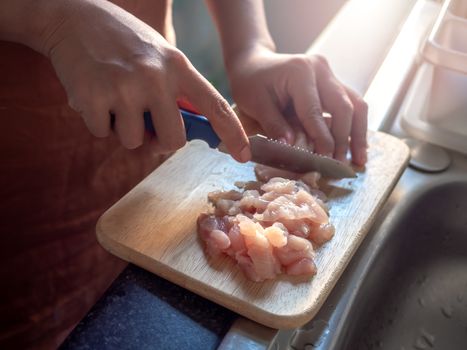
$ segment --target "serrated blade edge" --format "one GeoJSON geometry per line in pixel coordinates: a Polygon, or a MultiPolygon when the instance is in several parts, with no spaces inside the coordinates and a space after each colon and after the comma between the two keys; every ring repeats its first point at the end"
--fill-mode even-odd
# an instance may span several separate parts
{"type": "MultiPolygon", "coordinates": [[[[320,172],[324,177],[337,178],[349,178],[356,177],[355,171],[348,165],[335,159],[319,155],[298,147],[292,146],[282,142],[272,140],[262,135],[257,134],[249,137],[252,155],[252,161],[257,163],[298,173],[305,173],[315,171],[320,172]]],[[[225,151],[221,144],[218,150],[225,151]]]]}

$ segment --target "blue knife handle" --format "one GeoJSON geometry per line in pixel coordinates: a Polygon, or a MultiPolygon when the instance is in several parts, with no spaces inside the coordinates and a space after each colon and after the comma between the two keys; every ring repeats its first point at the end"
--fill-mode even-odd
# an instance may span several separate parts
{"type": "MultiPolygon", "coordinates": [[[[198,139],[203,140],[208,143],[211,148],[216,148],[219,144],[221,140],[217,135],[213,129],[210,123],[206,117],[180,109],[180,112],[184,122],[187,140],[190,141],[194,139],[198,139]]],[[[152,135],[156,135],[156,131],[153,125],[151,116],[150,112],[145,112],[144,115],[145,130],[152,134],[152,135]]]]}

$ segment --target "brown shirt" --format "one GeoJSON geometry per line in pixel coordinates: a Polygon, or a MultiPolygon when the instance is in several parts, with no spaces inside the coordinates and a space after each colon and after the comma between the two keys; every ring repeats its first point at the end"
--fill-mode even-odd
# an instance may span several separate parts
{"type": "MultiPolygon", "coordinates": [[[[93,305],[124,267],[125,263],[107,253],[98,245],[95,235],[95,223],[103,212],[156,167],[163,160],[146,146],[130,151],[120,146],[115,137],[100,139],[93,137],[86,128],[80,116],[68,107],[66,96],[50,64],[46,58],[26,47],[15,43],[0,42],[0,271],[0,348],[56,348],[68,333],[93,305]]],[[[170,1],[121,1],[115,1],[135,14],[142,13],[141,18],[174,41],[170,18],[170,1]],[[150,12],[145,6],[146,2],[151,7],[150,12]]]]}

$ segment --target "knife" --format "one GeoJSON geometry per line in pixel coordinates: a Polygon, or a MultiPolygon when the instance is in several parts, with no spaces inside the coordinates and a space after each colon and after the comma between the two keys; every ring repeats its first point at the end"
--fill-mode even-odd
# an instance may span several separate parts
{"type": "MultiPolygon", "coordinates": [[[[321,173],[324,177],[337,178],[344,178],[357,177],[354,171],[351,167],[344,163],[329,157],[319,155],[298,147],[292,146],[282,142],[272,140],[262,135],[257,134],[249,137],[250,144],[253,162],[298,173],[304,173],[314,171],[321,173]]],[[[228,154],[225,145],[216,134],[207,118],[201,115],[193,113],[183,109],[179,109],[184,122],[187,140],[199,139],[206,141],[210,148],[217,148],[218,150],[228,154]]],[[[144,116],[145,130],[153,135],[156,134],[152,121],[150,112],[145,112],[144,116]]]]}

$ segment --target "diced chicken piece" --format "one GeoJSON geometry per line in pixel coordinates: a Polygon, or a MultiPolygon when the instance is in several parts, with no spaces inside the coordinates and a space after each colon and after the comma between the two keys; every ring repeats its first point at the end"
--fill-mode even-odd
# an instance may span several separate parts
{"type": "Polygon", "coordinates": [[[287,236],[287,244],[280,248],[276,248],[275,251],[277,257],[282,265],[288,266],[296,262],[301,259],[305,258],[312,259],[314,258],[314,251],[311,243],[307,240],[303,238],[292,235],[287,236]]]}
{"type": "Polygon", "coordinates": [[[198,230],[202,238],[206,243],[206,248],[209,255],[214,256],[219,254],[230,246],[230,240],[226,233],[228,230],[228,224],[226,218],[219,218],[212,215],[201,215],[198,220],[198,230]]]}
{"type": "Polygon", "coordinates": [[[300,189],[295,195],[287,195],[281,196],[269,203],[265,211],[261,214],[256,214],[255,216],[256,220],[273,222],[285,220],[298,220],[307,219],[320,224],[328,222],[328,217],[326,213],[322,208],[310,194],[300,189]]]}
{"type": "Polygon", "coordinates": [[[282,194],[292,194],[296,192],[297,191],[296,182],[291,180],[286,180],[282,178],[277,177],[270,179],[268,182],[261,186],[261,190],[265,192],[272,192],[282,194]]]}
{"type": "Polygon", "coordinates": [[[292,180],[299,180],[307,185],[312,188],[318,188],[318,182],[321,178],[321,174],[317,172],[310,172],[302,174],[289,171],[283,169],[279,169],[259,164],[255,166],[255,173],[258,179],[263,182],[267,182],[274,178],[282,178],[292,180]]]}
{"type": "Polygon", "coordinates": [[[238,181],[234,183],[237,187],[242,189],[245,190],[255,190],[259,191],[263,183],[259,181],[248,181],[246,182],[238,181]]]}
{"type": "Polygon", "coordinates": [[[238,225],[240,229],[240,233],[244,236],[256,236],[258,230],[261,234],[262,233],[264,229],[263,228],[258,222],[256,222],[249,218],[243,215],[240,214],[235,217],[238,221],[238,225]]]}
{"type": "Polygon", "coordinates": [[[246,190],[244,193],[243,197],[239,202],[239,206],[242,210],[250,212],[254,212],[258,210],[263,211],[266,207],[268,203],[267,201],[262,198],[257,190],[246,190]]]}
{"type": "Polygon", "coordinates": [[[209,250],[209,255],[214,256],[215,256],[221,253],[227,249],[230,245],[230,240],[226,233],[220,230],[213,230],[210,234],[208,241],[207,249],[209,250]]]}
{"type": "Polygon", "coordinates": [[[239,214],[241,211],[238,201],[231,200],[227,199],[218,199],[216,203],[215,215],[218,216],[231,215],[231,216],[239,214]]]}
{"type": "Polygon", "coordinates": [[[318,181],[320,180],[321,176],[321,174],[317,172],[310,172],[302,175],[299,179],[312,188],[317,189],[318,187],[318,181]]]}
{"type": "Polygon", "coordinates": [[[231,191],[214,191],[209,193],[208,196],[208,200],[215,205],[216,204],[218,200],[223,199],[235,201],[236,200],[240,200],[242,197],[242,193],[238,191],[234,190],[229,190],[231,191]]]}
{"type": "Polygon", "coordinates": [[[274,178],[282,178],[286,179],[295,180],[299,179],[300,175],[296,173],[281,169],[271,167],[264,165],[259,164],[255,166],[255,174],[258,179],[259,180],[266,183],[267,182],[271,179],[274,178]]]}
{"type": "Polygon", "coordinates": [[[321,245],[325,243],[331,239],[334,235],[335,231],[335,229],[333,225],[329,223],[323,223],[325,224],[317,225],[313,225],[310,233],[309,237],[312,241],[318,245],[321,245]]]}
{"type": "Polygon", "coordinates": [[[211,233],[210,237],[216,246],[221,250],[227,249],[230,245],[231,243],[229,238],[225,232],[220,230],[212,230],[211,233]]]}
{"type": "Polygon", "coordinates": [[[316,274],[317,270],[316,266],[313,260],[308,258],[303,258],[291,264],[286,267],[286,273],[290,275],[301,275],[312,276],[316,274]]]}
{"type": "Polygon", "coordinates": [[[235,258],[240,268],[246,276],[249,279],[253,281],[258,282],[263,280],[258,274],[255,269],[252,259],[249,256],[246,251],[241,253],[236,253],[235,258]]]}
{"type": "Polygon", "coordinates": [[[252,265],[246,264],[245,268],[254,269],[254,274],[250,270],[249,275],[255,275],[255,280],[257,281],[274,278],[277,274],[281,272],[281,267],[279,262],[273,253],[273,248],[265,235],[264,228],[258,223],[240,215],[238,216],[240,232],[244,237],[244,240],[248,255],[251,259],[252,265]]]}
{"type": "MultiPolygon", "coordinates": [[[[261,195],[261,199],[265,201],[268,204],[272,201],[279,197],[281,197],[283,194],[276,192],[267,192],[261,195]]],[[[263,210],[263,212],[265,208],[266,209],[265,207],[263,210]]]]}
{"type": "Polygon", "coordinates": [[[236,252],[239,252],[246,251],[246,248],[244,240],[239,228],[238,224],[234,224],[228,233],[228,236],[231,242],[230,247],[232,251],[232,255],[235,255],[236,252]]]}
{"type": "Polygon", "coordinates": [[[282,224],[286,227],[289,232],[294,235],[305,238],[309,238],[308,237],[311,231],[310,222],[306,220],[282,220],[282,224]]]}
{"type": "Polygon", "coordinates": [[[223,217],[217,217],[213,215],[201,214],[198,218],[197,223],[198,227],[198,231],[200,235],[203,240],[207,240],[209,238],[210,234],[213,230],[221,230],[228,233],[226,221],[223,217]]]}
{"type": "Polygon", "coordinates": [[[263,235],[259,233],[253,236],[245,236],[245,243],[247,247],[247,252],[253,263],[254,269],[259,279],[260,280],[269,279],[273,279],[277,274],[281,273],[281,266],[277,258],[273,253],[273,247],[269,244],[268,239],[263,235]]]}
{"type": "Polygon", "coordinates": [[[287,243],[287,238],[288,234],[286,229],[287,228],[278,226],[276,223],[271,226],[264,229],[264,234],[268,240],[270,244],[274,247],[281,247],[286,245],[287,243]]]}
{"type": "Polygon", "coordinates": [[[327,223],[329,220],[327,213],[323,209],[316,199],[309,193],[303,190],[299,190],[294,198],[296,202],[297,206],[309,208],[314,214],[304,218],[318,223],[327,223]]]}

